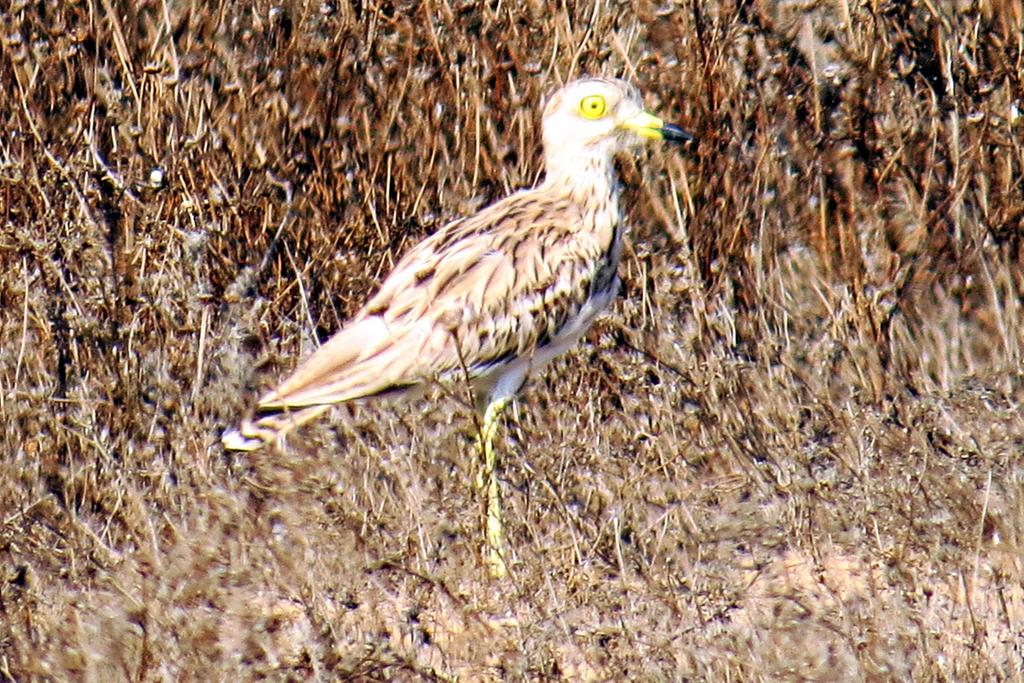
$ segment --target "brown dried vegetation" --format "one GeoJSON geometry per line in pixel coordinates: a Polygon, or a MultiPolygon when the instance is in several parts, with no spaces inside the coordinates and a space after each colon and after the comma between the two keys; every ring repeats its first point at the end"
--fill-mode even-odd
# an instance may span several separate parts
{"type": "Polygon", "coordinates": [[[206,680],[334,678],[1021,680],[1024,676],[1024,377],[1021,372],[1024,235],[1024,31],[1021,0],[874,2],[487,3],[46,1],[13,0],[0,10],[0,632],[0,680],[206,680]],[[631,227],[623,298],[578,348],[531,385],[504,431],[506,505],[515,555],[512,580],[497,586],[483,578],[469,411],[457,388],[411,406],[358,406],[293,435],[288,449],[239,460],[222,452],[217,439],[255,397],[352,313],[403,250],[448,219],[536,180],[538,169],[537,108],[547,89],[577,73],[625,75],[647,92],[651,107],[693,130],[702,142],[690,156],[657,149],[641,163],[623,162],[631,227]]]}

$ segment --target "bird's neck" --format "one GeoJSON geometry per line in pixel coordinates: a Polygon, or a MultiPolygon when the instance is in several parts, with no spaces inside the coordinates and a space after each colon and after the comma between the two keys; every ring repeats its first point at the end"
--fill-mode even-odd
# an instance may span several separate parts
{"type": "Polygon", "coordinates": [[[618,180],[611,154],[603,150],[584,151],[563,149],[546,153],[546,175],[543,185],[548,191],[570,198],[580,207],[592,208],[610,212],[609,217],[618,217],[618,180]]]}

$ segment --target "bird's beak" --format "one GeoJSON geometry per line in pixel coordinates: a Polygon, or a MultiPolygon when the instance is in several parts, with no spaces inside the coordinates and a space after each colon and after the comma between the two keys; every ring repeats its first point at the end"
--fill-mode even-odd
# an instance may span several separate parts
{"type": "Polygon", "coordinates": [[[693,136],[681,128],[673,124],[666,123],[661,119],[645,111],[641,112],[624,121],[621,125],[625,128],[630,130],[645,138],[664,140],[679,143],[685,143],[693,140],[693,136]]]}

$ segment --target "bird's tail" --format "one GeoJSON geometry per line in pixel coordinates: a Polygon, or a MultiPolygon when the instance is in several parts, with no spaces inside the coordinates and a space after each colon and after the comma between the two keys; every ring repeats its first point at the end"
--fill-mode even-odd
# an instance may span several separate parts
{"type": "Polygon", "coordinates": [[[279,441],[290,431],[314,419],[329,409],[331,404],[309,406],[292,410],[280,408],[264,409],[252,417],[245,419],[237,429],[229,429],[223,433],[221,441],[225,449],[239,451],[255,451],[267,444],[279,441]]]}

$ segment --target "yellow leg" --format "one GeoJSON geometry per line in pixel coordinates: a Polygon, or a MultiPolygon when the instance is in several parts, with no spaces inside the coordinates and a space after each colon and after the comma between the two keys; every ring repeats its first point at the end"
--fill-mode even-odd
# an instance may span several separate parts
{"type": "Polygon", "coordinates": [[[495,472],[498,459],[493,443],[502,411],[509,405],[510,399],[500,399],[487,405],[478,437],[478,444],[482,460],[481,466],[476,479],[476,485],[479,490],[486,491],[485,537],[484,560],[490,574],[493,578],[503,578],[508,575],[505,560],[506,553],[499,482],[495,472]]]}

